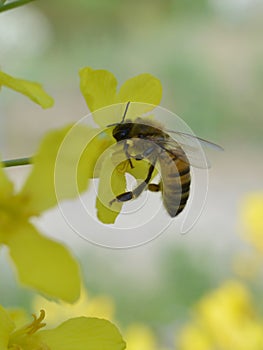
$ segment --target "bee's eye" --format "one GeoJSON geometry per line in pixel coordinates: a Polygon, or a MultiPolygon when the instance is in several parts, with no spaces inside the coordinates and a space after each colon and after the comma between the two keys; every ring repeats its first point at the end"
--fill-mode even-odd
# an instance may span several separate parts
{"type": "Polygon", "coordinates": [[[128,132],[127,134],[127,130],[122,130],[124,131],[120,131],[118,134],[118,136],[121,138],[125,138],[123,137],[127,136],[128,132]]]}
{"type": "Polygon", "coordinates": [[[126,139],[129,133],[129,130],[127,129],[123,130],[119,130],[113,133],[113,137],[118,141],[125,139],[126,139]]]}

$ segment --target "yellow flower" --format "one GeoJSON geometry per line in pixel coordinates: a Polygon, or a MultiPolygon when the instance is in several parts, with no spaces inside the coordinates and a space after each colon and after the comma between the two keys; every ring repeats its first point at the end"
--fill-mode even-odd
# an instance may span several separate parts
{"type": "Polygon", "coordinates": [[[41,309],[39,308],[44,308],[47,314],[46,319],[49,325],[55,326],[65,319],[80,316],[95,317],[104,318],[109,320],[113,320],[114,312],[114,305],[113,301],[110,297],[102,295],[91,298],[88,295],[87,291],[82,287],[80,298],[74,304],[70,304],[63,302],[59,302],[59,303],[45,299],[43,296],[37,295],[34,299],[32,305],[35,311],[41,309]]]}
{"type": "Polygon", "coordinates": [[[263,347],[263,322],[256,314],[256,309],[251,302],[249,293],[243,285],[235,281],[229,281],[222,286],[217,290],[205,297],[199,303],[196,308],[194,319],[192,323],[183,328],[179,336],[178,345],[178,350],[192,350],[194,345],[195,350],[209,350],[213,349],[232,350],[244,350],[248,349],[253,350],[261,350],[263,347]]]}
{"type": "Polygon", "coordinates": [[[39,83],[29,81],[16,78],[13,77],[1,71],[0,70],[0,88],[2,87],[1,86],[5,86],[11,89],[21,93],[25,95],[31,99],[31,100],[40,105],[44,108],[49,108],[53,106],[54,102],[53,98],[51,97],[47,94],[39,83]]]}
{"type": "Polygon", "coordinates": [[[242,236],[257,249],[259,253],[263,254],[263,193],[253,193],[246,196],[243,201],[241,205],[241,214],[242,226],[241,231],[243,235],[242,236]]]}
{"type": "MultiPolygon", "coordinates": [[[[78,265],[69,252],[63,245],[44,236],[32,225],[31,220],[53,206],[57,205],[56,188],[54,181],[55,168],[57,164],[57,156],[61,145],[71,126],[51,132],[45,136],[36,155],[32,160],[32,169],[21,190],[17,194],[13,185],[2,168],[0,166],[0,245],[6,245],[9,249],[9,253],[16,267],[19,279],[22,283],[34,288],[49,296],[62,299],[68,302],[73,302],[78,299],[80,292],[80,274],[78,265]]],[[[56,179],[60,186],[60,199],[71,198],[75,197],[87,187],[89,172],[92,172],[92,165],[93,153],[101,152],[105,145],[104,140],[90,142],[87,152],[91,154],[89,163],[79,161],[80,148],[83,149],[83,145],[93,137],[94,130],[90,128],[79,126],[75,130],[71,140],[75,146],[61,155],[56,179]],[[78,179],[73,183],[67,180],[75,177],[78,172],[78,179]]]]}
{"type": "MultiPolygon", "coordinates": [[[[128,101],[138,103],[131,103],[127,112],[127,118],[132,119],[141,115],[153,109],[160,103],[162,95],[162,89],[160,81],[156,78],[149,74],[141,74],[133,78],[129,79],[120,87],[119,92],[117,92],[117,81],[113,74],[105,70],[94,70],[88,66],[80,70],[80,88],[95,122],[101,127],[105,129],[107,125],[121,121],[122,116],[128,101]]],[[[137,162],[135,169],[131,170],[121,164],[117,167],[111,159],[112,153],[109,152],[105,160],[101,166],[98,194],[96,205],[98,218],[104,223],[114,223],[122,207],[122,203],[116,202],[109,208],[109,203],[115,195],[126,191],[126,183],[125,172],[130,172],[136,179],[140,179],[142,171],[145,175],[146,162],[137,162]],[[109,174],[112,174],[110,181],[109,174]]],[[[117,143],[111,136],[111,144],[117,143]]]]}
{"type": "Polygon", "coordinates": [[[15,321],[9,313],[0,305],[0,349],[3,350],[64,350],[92,350],[96,349],[119,350],[125,349],[125,344],[117,328],[109,321],[97,318],[79,317],[69,319],[55,328],[44,330],[42,329],[47,325],[44,323],[45,311],[41,310],[38,318],[33,314],[33,321],[26,323],[22,326],[17,326],[15,321]]]}

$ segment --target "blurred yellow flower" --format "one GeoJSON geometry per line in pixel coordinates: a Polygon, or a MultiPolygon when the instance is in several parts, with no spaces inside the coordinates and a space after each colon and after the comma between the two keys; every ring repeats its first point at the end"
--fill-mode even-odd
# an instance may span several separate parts
{"type": "Polygon", "coordinates": [[[75,127],[70,146],[62,155],[58,166],[57,158],[59,149],[66,135],[72,126],[48,133],[44,138],[38,151],[32,161],[32,169],[21,190],[16,192],[13,184],[8,178],[4,170],[0,165],[0,245],[6,245],[9,249],[9,253],[16,267],[19,279],[23,283],[38,290],[51,297],[62,299],[68,302],[73,302],[78,299],[80,292],[80,273],[78,264],[67,249],[60,243],[54,241],[42,235],[31,223],[32,218],[38,216],[45,210],[57,205],[57,193],[58,187],[55,186],[54,179],[56,166],[57,183],[60,187],[60,199],[71,198],[75,197],[88,186],[89,173],[93,173],[92,168],[94,164],[93,159],[98,152],[102,152],[105,146],[105,140],[96,140],[89,143],[89,140],[93,138],[94,130],[83,126],[75,127]],[[86,142],[90,144],[85,151],[90,154],[90,162],[78,160],[86,142]],[[76,179],[76,170],[79,177],[76,179]]]}
{"type": "Polygon", "coordinates": [[[128,326],[125,331],[124,334],[125,339],[127,343],[127,349],[130,350],[168,350],[171,348],[164,347],[159,344],[156,336],[152,330],[151,328],[144,324],[140,323],[133,323],[128,326]]]}
{"type": "Polygon", "coordinates": [[[241,218],[242,226],[241,230],[243,238],[247,240],[256,249],[262,254],[263,252],[263,193],[253,193],[246,196],[243,200],[241,207],[241,218]]]}
{"type": "Polygon", "coordinates": [[[159,349],[156,339],[153,333],[150,328],[143,324],[132,324],[127,328],[124,334],[125,334],[125,338],[127,342],[127,349],[130,350],[155,350],[159,349]]]}
{"type": "Polygon", "coordinates": [[[113,320],[115,308],[113,300],[109,296],[103,295],[98,296],[94,297],[89,297],[87,291],[82,287],[80,298],[74,304],[70,304],[63,302],[59,302],[59,303],[45,299],[44,297],[38,295],[33,299],[32,306],[34,311],[36,311],[40,308],[44,308],[46,312],[46,320],[49,325],[55,326],[65,319],[74,317],[83,316],[92,317],[105,318],[109,320],[113,320]]]}
{"type": "Polygon", "coordinates": [[[54,102],[53,98],[47,94],[39,83],[29,81],[16,78],[13,77],[1,71],[0,70],[0,88],[2,87],[1,86],[5,86],[11,89],[21,93],[25,95],[30,98],[30,99],[44,108],[49,108],[53,106],[54,102]]]}
{"type": "Polygon", "coordinates": [[[256,314],[256,309],[251,302],[249,293],[243,285],[236,281],[228,281],[217,290],[204,297],[198,304],[196,308],[193,322],[182,329],[177,342],[178,346],[178,350],[193,350],[208,350],[218,349],[225,350],[263,350],[263,321],[256,314]]]}
{"type": "Polygon", "coordinates": [[[79,317],[69,319],[65,321],[57,327],[52,329],[42,330],[46,325],[44,321],[45,317],[45,312],[42,308],[39,318],[33,315],[33,321],[25,323],[21,326],[17,326],[15,314],[11,314],[0,305],[0,350],[52,350],[92,350],[96,349],[119,350],[125,349],[126,345],[121,336],[117,328],[109,321],[97,318],[79,317]]]}

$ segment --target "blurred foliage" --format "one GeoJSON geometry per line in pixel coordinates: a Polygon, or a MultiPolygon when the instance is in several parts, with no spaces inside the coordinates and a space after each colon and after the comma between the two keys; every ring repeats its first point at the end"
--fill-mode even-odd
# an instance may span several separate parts
{"type": "MultiPolygon", "coordinates": [[[[219,276],[215,276],[212,264],[210,258],[198,253],[193,254],[181,248],[164,249],[158,260],[158,270],[154,272],[160,276],[154,287],[145,280],[143,284],[135,283],[134,278],[124,275],[119,276],[119,272],[113,269],[111,271],[111,278],[104,279],[106,273],[104,264],[97,266],[96,277],[88,274],[86,279],[89,290],[95,294],[102,290],[114,299],[116,306],[116,317],[122,324],[126,326],[131,323],[140,322],[157,327],[161,324],[175,323],[184,318],[188,311],[187,310],[208,290],[212,289],[218,282],[219,276]],[[121,287],[117,283],[121,280],[122,282],[121,287]]],[[[84,266],[91,266],[94,260],[87,257],[84,260],[84,266]]]]}
{"type": "Polygon", "coordinates": [[[65,90],[78,91],[77,71],[82,67],[88,65],[94,68],[104,68],[115,72],[120,83],[141,72],[149,71],[160,79],[164,87],[164,98],[162,105],[173,110],[191,126],[195,132],[208,139],[213,138],[220,143],[220,139],[256,144],[262,144],[261,129],[262,123],[261,119],[262,103],[261,95],[263,78],[262,73],[262,62],[263,48],[259,33],[262,29],[262,8],[252,7],[246,12],[236,5],[236,11],[233,3],[223,5],[220,11],[220,2],[204,0],[195,1],[159,0],[151,1],[147,0],[131,2],[117,0],[111,1],[79,0],[74,2],[67,0],[62,4],[58,1],[49,2],[41,1],[35,2],[32,7],[40,10],[48,22],[51,35],[48,46],[44,54],[36,60],[31,58],[24,63],[24,69],[31,71],[34,76],[48,79],[50,84],[60,90],[62,83],[65,90]]]}
{"type": "Polygon", "coordinates": [[[223,87],[219,84],[215,84],[214,78],[204,65],[201,58],[188,56],[187,53],[169,58],[162,70],[163,75],[167,81],[174,95],[174,102],[179,114],[184,115],[184,119],[197,134],[210,135],[210,139],[217,135],[225,132],[225,126],[228,122],[229,116],[224,113],[225,109],[231,110],[231,101],[225,95],[223,87]],[[226,101],[223,106],[222,100],[226,101]],[[216,135],[211,135],[212,132],[216,135]]]}

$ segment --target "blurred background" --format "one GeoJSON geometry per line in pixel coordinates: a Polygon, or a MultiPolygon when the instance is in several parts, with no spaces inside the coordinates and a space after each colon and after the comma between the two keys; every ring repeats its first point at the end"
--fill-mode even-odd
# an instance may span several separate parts
{"type": "MultiPolygon", "coordinates": [[[[147,72],[159,78],[163,86],[163,99],[161,105],[175,112],[200,136],[218,143],[224,147],[224,153],[213,153],[209,155],[212,165],[207,203],[199,221],[187,235],[179,235],[172,227],[151,243],[135,249],[125,250],[104,249],[85,242],[69,229],[58,210],[52,210],[38,220],[37,224],[43,232],[68,244],[81,262],[87,290],[90,296],[106,295],[114,304],[114,317],[122,330],[134,324],[144,325],[155,340],[151,348],[180,348],[177,344],[182,327],[191,320],[194,306],[211,291],[217,289],[227,280],[237,279],[248,288],[257,307],[257,311],[263,316],[263,306],[261,295],[263,287],[257,244],[250,244],[249,233],[252,225],[245,213],[256,203],[248,200],[251,195],[262,195],[263,93],[263,0],[142,0],[138,1],[104,0],[47,1],[39,0],[31,4],[0,14],[0,47],[1,69],[11,75],[40,82],[55,100],[55,106],[49,110],[43,110],[23,96],[3,88],[0,97],[0,138],[1,154],[4,159],[21,157],[34,154],[40,139],[49,130],[79,119],[89,112],[79,89],[79,69],[86,66],[110,70],[115,74],[120,84],[132,76],[147,72]]],[[[32,293],[18,287],[13,273],[7,265],[7,252],[3,250],[1,256],[0,289],[1,303],[7,306],[25,306],[30,310],[32,293]]],[[[28,167],[8,170],[19,186],[28,171],[28,167]]]]}

